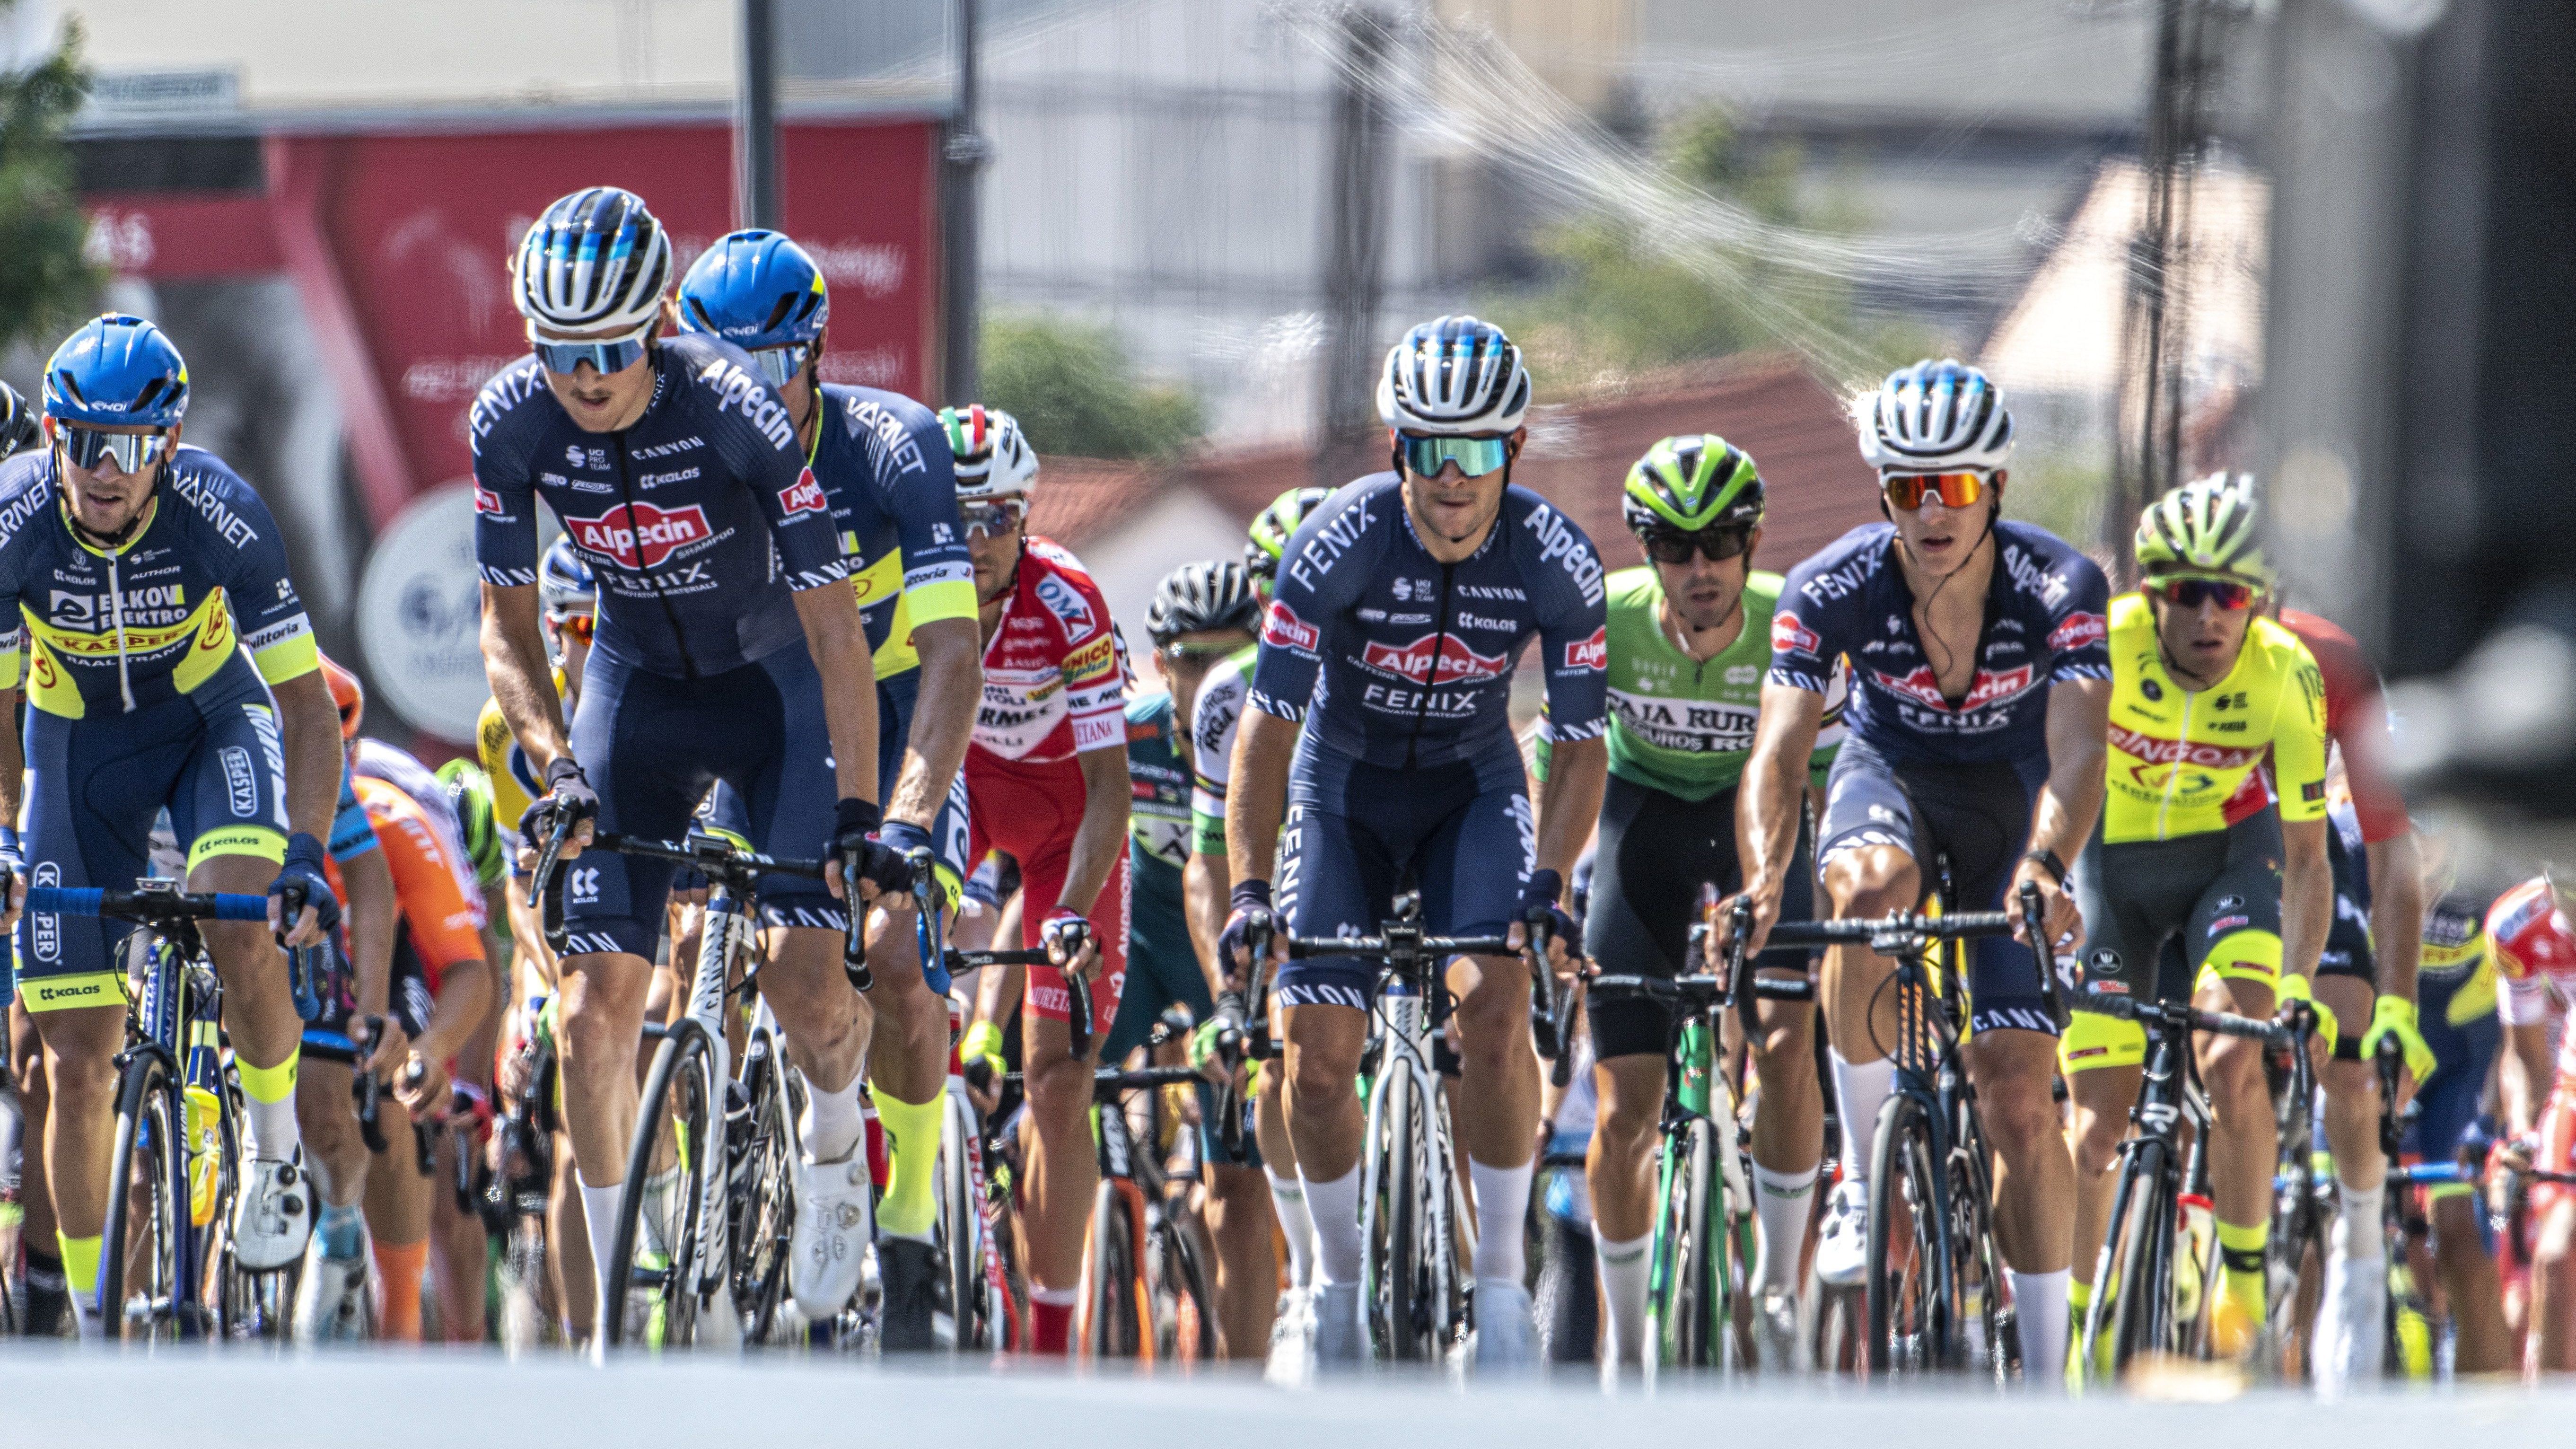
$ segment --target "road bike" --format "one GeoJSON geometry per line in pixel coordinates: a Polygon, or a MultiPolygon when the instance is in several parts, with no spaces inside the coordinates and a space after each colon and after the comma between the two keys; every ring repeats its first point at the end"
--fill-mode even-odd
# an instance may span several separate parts
{"type": "Polygon", "coordinates": [[[2303,1096],[2314,1092],[2306,1046],[2314,1018],[2304,1002],[2290,1002],[2279,1021],[2266,1021],[2169,1002],[2138,1001],[2124,995],[2094,992],[2080,1008],[2138,1023],[2146,1033],[2143,1084],[2130,1116],[2133,1131],[2118,1147],[2119,1179],[2093,1279],[2095,1292],[2077,1335],[2078,1373],[2118,1375],[2141,1355],[2209,1356],[2209,1309],[2221,1271],[2209,1180],[2210,1104],[2199,1083],[2191,1047],[2195,1032],[2259,1042],[2284,1063],[2288,1093],[2303,1096]]]}
{"type": "MultiPolygon", "coordinates": [[[[1897,963],[1892,981],[1897,1019],[1893,1088],[1879,1115],[1871,1174],[1866,1250],[1867,1364],[1870,1375],[1976,1370],[2004,1383],[2018,1358],[2009,1292],[1992,1223],[1990,1158],[1961,1051],[1967,1023],[1965,940],[2007,934],[2021,924],[2035,943],[2046,940],[2036,887],[2025,884],[2016,912],[1895,913],[1883,918],[1779,923],[1769,933],[1771,946],[1862,944],[1897,963]],[[1948,947],[1936,972],[1931,947],[1948,947]]],[[[1743,941],[1750,930],[1750,902],[1739,897],[1734,907],[1734,940],[1743,941]]],[[[2036,966],[2048,1011],[2058,1011],[2055,972],[2036,966]]]]}
{"type": "MultiPolygon", "coordinates": [[[[148,933],[139,993],[131,1008],[128,1045],[116,1058],[119,1080],[98,1288],[107,1333],[128,1342],[158,1343],[213,1338],[284,1338],[290,1334],[296,1265],[266,1272],[243,1268],[235,1257],[228,1230],[243,1171],[242,1100],[237,1074],[222,1053],[222,986],[197,927],[203,920],[266,921],[266,896],[183,892],[174,881],[145,879],[132,891],[35,886],[24,906],[40,943],[54,916],[90,916],[132,923],[148,933]]],[[[308,1022],[320,1014],[317,948],[290,949],[289,970],[298,1012],[308,1022]]],[[[301,895],[289,892],[289,916],[302,910],[301,895]]]]}

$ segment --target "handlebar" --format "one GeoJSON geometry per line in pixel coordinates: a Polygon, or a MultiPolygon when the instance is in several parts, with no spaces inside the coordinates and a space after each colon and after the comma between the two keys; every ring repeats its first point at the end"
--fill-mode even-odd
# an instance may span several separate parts
{"type": "Polygon", "coordinates": [[[2297,1051],[2307,1034],[2303,1026],[2198,1009],[2186,1003],[2136,1001],[2126,996],[2095,991],[2086,994],[2080,1009],[2144,1024],[2160,1024],[2179,1030],[2189,1030],[2260,1042],[2272,1048],[2297,1051]]]}
{"type": "MultiPolygon", "coordinates": [[[[1014,950],[961,950],[952,948],[945,951],[943,958],[946,968],[952,975],[968,970],[992,966],[1053,966],[1054,960],[1044,948],[1026,948],[1014,950]]],[[[1067,977],[1068,1025],[1073,1055],[1078,1057],[1087,1053],[1095,1024],[1087,985],[1080,989],[1067,977]]]]}
{"type": "MultiPolygon", "coordinates": [[[[237,893],[189,892],[173,889],[108,890],[100,888],[51,887],[35,886],[28,889],[25,906],[28,913],[96,917],[122,920],[148,926],[187,920],[266,921],[268,897],[237,893]]],[[[0,870],[0,891],[7,888],[7,873],[0,870]]]]}

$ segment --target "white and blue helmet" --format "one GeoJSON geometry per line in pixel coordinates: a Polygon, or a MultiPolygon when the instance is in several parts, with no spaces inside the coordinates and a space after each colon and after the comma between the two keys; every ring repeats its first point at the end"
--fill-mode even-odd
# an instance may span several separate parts
{"type": "Polygon", "coordinates": [[[1877,393],[1863,402],[1859,419],[1859,447],[1864,458],[1874,469],[1924,473],[1949,469],[2001,470],[2009,460],[2014,436],[2014,424],[1999,391],[1982,371],[1951,359],[1927,360],[1891,373],[1877,393]]]}

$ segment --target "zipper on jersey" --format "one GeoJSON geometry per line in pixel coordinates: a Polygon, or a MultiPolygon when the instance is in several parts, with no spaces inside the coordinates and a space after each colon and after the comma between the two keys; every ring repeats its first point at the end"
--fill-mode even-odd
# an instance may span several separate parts
{"type": "Polygon", "coordinates": [[[2169,839],[2167,831],[2169,813],[2182,772],[2183,759],[2179,756],[2188,752],[2190,747],[2189,734],[2193,705],[2197,697],[2193,691],[2181,690],[2182,698],[2181,716],[2178,731],[2178,757],[2169,764],[2167,782],[2159,808],[2155,836],[2159,840],[2169,839]]]}
{"type": "Polygon", "coordinates": [[[121,607],[121,586],[116,553],[105,554],[112,622],[117,636],[117,654],[120,690],[124,712],[134,712],[136,705],[131,687],[127,647],[127,633],[121,607]]]}
{"type": "Polygon", "coordinates": [[[632,495],[631,464],[625,432],[621,431],[613,435],[618,467],[618,481],[635,558],[635,567],[651,588],[666,618],[683,665],[685,678],[694,681],[701,676],[688,647],[676,609],[670,603],[653,572],[643,561],[643,542],[632,495]]]}
{"type": "Polygon", "coordinates": [[[1435,635],[1413,730],[1408,739],[1406,770],[1416,768],[1418,741],[1426,723],[1430,694],[1437,676],[1438,661],[1445,648],[1451,591],[1456,564],[1443,562],[1440,598],[1435,614],[1435,635]]]}

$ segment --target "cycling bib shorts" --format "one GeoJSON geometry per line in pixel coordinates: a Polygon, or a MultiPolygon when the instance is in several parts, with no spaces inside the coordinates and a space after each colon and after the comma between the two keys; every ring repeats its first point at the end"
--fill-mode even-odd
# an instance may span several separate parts
{"type": "MultiPolygon", "coordinates": [[[[2282,839],[2278,815],[2269,809],[2220,831],[2105,845],[2098,829],[2078,860],[2071,882],[2088,931],[2079,955],[2084,989],[2164,1002],[2184,1002],[2217,980],[2243,980],[2269,988],[2276,986],[2282,963],[2281,919],[2282,839]]],[[[2142,1025],[2078,1009],[2061,1043],[2061,1065],[2066,1073],[2143,1063],[2147,1036],[2142,1025]]]]}

